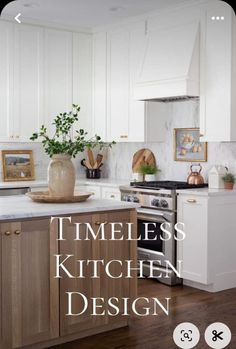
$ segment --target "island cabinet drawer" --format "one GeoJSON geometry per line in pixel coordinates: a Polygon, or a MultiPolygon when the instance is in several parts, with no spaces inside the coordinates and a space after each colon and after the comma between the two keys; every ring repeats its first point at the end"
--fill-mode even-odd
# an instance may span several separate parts
{"type": "Polygon", "coordinates": [[[37,220],[9,223],[0,224],[0,248],[1,252],[0,261],[1,274],[0,285],[0,336],[0,348],[7,349],[15,349],[54,339],[59,337],[59,281],[53,277],[54,270],[53,265],[53,255],[58,253],[57,230],[57,224],[52,223],[50,228],[50,219],[41,219],[37,220]]]}
{"type": "Polygon", "coordinates": [[[105,199],[110,199],[120,201],[121,199],[121,194],[119,188],[115,187],[102,187],[102,198],[105,199]]]}

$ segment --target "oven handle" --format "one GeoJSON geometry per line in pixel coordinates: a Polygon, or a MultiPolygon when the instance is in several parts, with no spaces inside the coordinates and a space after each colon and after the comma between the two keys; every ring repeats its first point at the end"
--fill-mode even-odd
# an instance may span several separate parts
{"type": "Polygon", "coordinates": [[[161,216],[155,216],[138,214],[138,220],[144,220],[150,222],[164,223],[168,221],[165,217],[161,216]]]}
{"type": "Polygon", "coordinates": [[[144,209],[140,208],[138,208],[137,211],[138,214],[142,214],[156,216],[165,216],[165,213],[161,211],[144,209]]]}
{"type": "Polygon", "coordinates": [[[167,212],[157,211],[145,209],[140,209],[140,207],[137,211],[138,219],[143,219],[155,221],[164,222],[173,222],[175,218],[175,213],[173,212],[167,212]]]}

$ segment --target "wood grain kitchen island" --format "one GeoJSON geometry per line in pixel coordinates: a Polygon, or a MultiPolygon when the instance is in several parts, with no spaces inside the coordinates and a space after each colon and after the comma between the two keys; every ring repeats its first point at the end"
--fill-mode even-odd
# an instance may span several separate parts
{"type": "MultiPolygon", "coordinates": [[[[110,316],[107,312],[107,305],[105,305],[105,314],[101,316],[92,316],[92,302],[80,316],[68,316],[68,292],[78,292],[84,295],[89,299],[102,298],[106,301],[111,297],[135,299],[137,278],[109,278],[100,265],[98,268],[99,278],[93,278],[94,274],[90,265],[85,269],[83,277],[78,277],[78,261],[101,260],[105,263],[111,260],[136,260],[136,241],[126,240],[109,240],[113,223],[123,223],[122,234],[126,237],[128,233],[127,222],[133,223],[132,233],[136,234],[136,204],[91,199],[86,202],[77,204],[40,204],[31,202],[29,198],[22,196],[0,198],[0,247],[1,251],[0,266],[1,271],[0,286],[0,349],[27,348],[45,348],[65,342],[128,325],[129,317],[121,315],[123,310],[120,304],[118,316],[110,316]],[[86,240],[88,223],[95,233],[103,224],[104,228],[105,240],[91,238],[86,240]],[[60,278],[55,278],[57,267],[56,258],[61,258],[60,263],[68,255],[73,255],[64,264],[73,277],[71,279],[61,267],[60,278]],[[59,240],[59,220],[55,218],[51,223],[51,217],[72,217],[63,221],[63,240],[59,240]],[[77,225],[74,223],[80,223],[80,240],[75,241],[77,225]]],[[[82,297],[73,297],[72,308],[74,313],[78,313],[82,308],[82,297]]],[[[115,266],[110,268],[113,274],[121,271],[115,266]]]]}

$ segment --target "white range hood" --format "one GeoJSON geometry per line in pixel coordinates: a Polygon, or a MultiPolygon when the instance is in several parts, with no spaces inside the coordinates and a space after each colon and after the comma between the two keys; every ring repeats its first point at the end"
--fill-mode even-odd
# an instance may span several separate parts
{"type": "Polygon", "coordinates": [[[139,100],[150,100],[169,101],[193,98],[199,98],[199,69],[200,53],[199,22],[191,22],[183,25],[173,26],[162,28],[154,29],[148,32],[146,41],[145,52],[139,75],[134,88],[134,99],[139,100]]]}

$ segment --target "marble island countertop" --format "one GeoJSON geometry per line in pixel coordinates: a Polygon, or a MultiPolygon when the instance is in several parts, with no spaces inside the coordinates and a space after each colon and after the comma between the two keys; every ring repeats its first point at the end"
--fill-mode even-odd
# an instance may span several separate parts
{"type": "Polygon", "coordinates": [[[62,215],[67,215],[85,213],[120,210],[136,208],[140,206],[138,204],[119,201],[100,199],[89,198],[87,201],[79,203],[56,204],[34,203],[31,199],[24,195],[17,196],[0,197],[0,222],[3,221],[32,218],[37,217],[48,217],[62,215]]]}
{"type": "MultiPolygon", "coordinates": [[[[107,186],[112,186],[129,185],[129,180],[122,180],[106,178],[96,179],[91,179],[81,178],[76,181],[76,186],[85,185],[107,186]]],[[[47,187],[47,181],[45,180],[35,180],[33,181],[25,181],[5,182],[0,182],[0,189],[15,188],[22,188],[27,187],[34,188],[38,188],[43,187],[41,188],[47,187]]]]}

